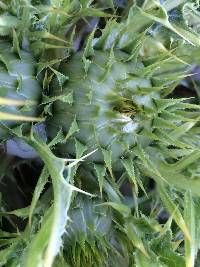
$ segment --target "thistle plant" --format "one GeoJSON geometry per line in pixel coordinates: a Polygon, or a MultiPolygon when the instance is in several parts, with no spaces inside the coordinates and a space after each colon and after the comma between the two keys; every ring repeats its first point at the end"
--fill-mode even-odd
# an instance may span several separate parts
{"type": "MultiPolygon", "coordinates": [[[[159,161],[175,162],[174,157],[179,158],[180,162],[184,160],[184,155],[171,157],[160,151],[171,151],[168,146],[172,146],[180,152],[183,148],[188,151],[187,158],[191,157],[191,161],[199,159],[199,153],[196,149],[198,142],[198,134],[194,136],[193,131],[198,132],[199,106],[188,103],[189,99],[171,99],[166,97],[184,77],[188,68],[188,63],[183,61],[172,52],[163,49],[155,56],[147,57],[140,53],[145,37],[144,31],[140,32],[140,28],[132,29],[131,24],[135,18],[142,16],[141,11],[136,7],[132,7],[126,23],[119,24],[113,21],[107,24],[100,38],[93,38],[93,33],[89,38],[84,50],[73,55],[65,62],[60,65],[59,72],[69,77],[67,81],[62,84],[59,78],[53,80],[50,86],[50,95],[60,99],[50,106],[52,115],[47,118],[47,132],[50,138],[56,137],[61,144],[57,146],[58,153],[65,157],[68,153],[77,157],[77,149],[79,142],[83,146],[82,150],[99,150],[87,160],[95,163],[94,167],[98,175],[100,168],[105,175],[106,167],[112,178],[114,172],[124,169],[132,176],[136,167],[139,172],[142,163],[142,173],[146,167],[149,176],[168,181],[169,178],[163,177],[159,170],[160,166],[156,159],[150,160],[151,154],[158,155],[159,161]],[[190,130],[193,137],[189,140],[190,130]],[[61,96],[67,96],[63,102],[61,96]],[[173,74],[169,71],[173,68],[173,74]]],[[[148,28],[149,24],[144,21],[144,25],[148,28]]],[[[174,50],[179,51],[179,45],[174,50]]]]}
{"type": "Polygon", "coordinates": [[[199,33],[197,28],[192,27],[188,18],[198,12],[198,1],[187,3],[183,1],[174,4],[170,1],[134,1],[133,7],[124,10],[122,21],[114,14],[110,15],[115,5],[109,4],[108,15],[92,1],[53,1],[48,3],[23,1],[9,1],[0,5],[2,12],[2,22],[10,21],[0,31],[6,40],[2,40],[1,58],[2,88],[1,109],[4,116],[1,122],[1,141],[16,136],[35,149],[44,162],[44,166],[35,188],[30,206],[26,208],[13,211],[1,211],[0,216],[16,215],[27,219],[28,223],[24,230],[14,236],[4,232],[1,235],[2,244],[0,255],[0,264],[7,266],[45,267],[56,266],[125,266],[194,266],[199,246],[198,241],[199,174],[198,161],[200,157],[199,147],[199,105],[191,103],[191,99],[173,98],[173,90],[188,74],[199,50],[199,33]],[[107,17],[104,30],[94,28],[91,34],[85,38],[85,43],[77,52],[72,49],[75,27],[80,19],[89,17],[107,17]],[[37,129],[41,127],[15,121],[42,121],[46,126],[47,140],[40,137],[37,129]],[[163,225],[158,222],[159,212],[164,208],[169,213],[163,225]],[[123,194],[122,186],[127,180],[132,195],[123,194]],[[152,190],[148,185],[151,177],[154,181],[152,190]],[[173,11],[178,13],[178,20],[172,15],[173,11]],[[47,188],[49,180],[52,185],[47,188]],[[80,196],[77,192],[88,196],[80,196]],[[5,84],[5,78],[9,85],[5,84]]]}

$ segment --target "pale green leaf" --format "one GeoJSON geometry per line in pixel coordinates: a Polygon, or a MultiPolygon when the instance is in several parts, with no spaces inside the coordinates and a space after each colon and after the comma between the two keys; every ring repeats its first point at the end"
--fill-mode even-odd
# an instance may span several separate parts
{"type": "Polygon", "coordinates": [[[68,132],[64,140],[66,141],[66,140],[74,134],[79,131],[79,129],[78,125],[76,121],[76,120],[75,118],[73,122],[72,122],[68,132]]]}
{"type": "Polygon", "coordinates": [[[102,191],[104,183],[105,176],[106,172],[106,169],[104,165],[96,164],[94,164],[94,168],[96,172],[98,180],[100,191],[102,197],[102,191]]]}
{"type": "Polygon", "coordinates": [[[138,193],[138,187],[136,178],[135,173],[133,162],[131,159],[126,159],[122,160],[122,163],[126,170],[130,178],[132,183],[133,183],[135,187],[135,191],[137,195],[138,193]]]}
{"type": "Polygon", "coordinates": [[[191,239],[192,240],[188,240],[186,237],[184,241],[185,249],[186,267],[194,267],[196,253],[198,249],[196,245],[196,233],[195,216],[195,212],[193,200],[190,190],[185,193],[184,202],[184,219],[190,233],[191,239]]]}
{"type": "Polygon", "coordinates": [[[54,102],[58,100],[63,101],[61,102],[72,104],[73,102],[73,93],[71,92],[66,95],[60,95],[51,97],[44,95],[43,97],[42,104],[46,104],[54,102]]]}
{"type": "Polygon", "coordinates": [[[44,187],[48,181],[49,173],[45,167],[44,167],[40,176],[37,183],[35,188],[34,191],[30,207],[29,214],[29,223],[31,226],[32,220],[33,213],[38,201],[41,194],[44,189],[44,187]]]}
{"type": "Polygon", "coordinates": [[[102,148],[103,157],[104,155],[104,160],[105,164],[108,169],[110,173],[111,177],[113,177],[112,166],[112,153],[111,149],[110,151],[103,149],[102,148]]]}
{"type": "Polygon", "coordinates": [[[125,229],[126,233],[128,237],[131,241],[133,245],[134,246],[140,251],[142,252],[144,256],[148,258],[149,256],[147,252],[141,239],[140,238],[139,233],[137,233],[137,231],[133,223],[131,222],[127,223],[126,222],[125,229]]]}
{"type": "Polygon", "coordinates": [[[1,36],[8,35],[11,33],[14,28],[16,28],[19,22],[17,18],[13,16],[4,14],[0,15],[0,34],[1,36]]]}
{"type": "Polygon", "coordinates": [[[191,241],[191,238],[190,233],[181,213],[179,209],[174,203],[170,196],[167,192],[166,188],[162,186],[159,186],[158,189],[159,194],[163,203],[167,210],[173,218],[177,224],[183,232],[186,238],[190,241],[191,241]]]}
{"type": "Polygon", "coordinates": [[[99,204],[99,206],[110,206],[114,209],[116,210],[124,216],[127,217],[131,215],[131,212],[130,208],[125,205],[121,203],[110,202],[106,202],[102,204],[99,204]]]}

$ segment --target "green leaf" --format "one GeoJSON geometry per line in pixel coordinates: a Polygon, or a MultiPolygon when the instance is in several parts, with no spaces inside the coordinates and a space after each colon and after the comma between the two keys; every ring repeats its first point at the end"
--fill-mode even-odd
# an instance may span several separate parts
{"type": "Polygon", "coordinates": [[[179,98],[177,99],[153,99],[154,102],[157,108],[157,109],[159,112],[164,110],[171,106],[175,106],[176,108],[176,104],[180,103],[186,100],[190,100],[187,98],[179,98]]]}
{"type": "Polygon", "coordinates": [[[78,159],[82,157],[84,153],[87,149],[88,148],[76,139],[75,140],[76,154],[76,158],[78,158],[78,159]]]}
{"type": "MultiPolygon", "coordinates": [[[[163,178],[170,185],[183,190],[191,190],[192,194],[194,194],[198,196],[200,196],[200,181],[197,179],[190,179],[181,173],[173,171],[173,164],[168,164],[164,164],[162,160],[157,158],[157,160],[155,157],[155,164],[157,167],[163,178]]],[[[149,168],[146,169],[145,165],[144,167],[139,169],[145,174],[145,175],[150,177],[155,180],[158,184],[162,184],[163,186],[163,182],[158,175],[157,175],[149,168]]]]}
{"type": "Polygon", "coordinates": [[[96,164],[94,164],[94,168],[96,172],[98,180],[100,190],[101,196],[102,198],[102,191],[104,183],[105,173],[106,175],[106,169],[104,165],[96,164]]]}
{"type": "Polygon", "coordinates": [[[145,33],[141,33],[141,35],[140,33],[134,41],[133,39],[132,45],[131,43],[132,49],[130,55],[130,56],[127,61],[134,60],[132,61],[137,61],[137,59],[141,50],[142,46],[145,41],[145,33]]]}
{"type": "Polygon", "coordinates": [[[24,208],[18,209],[11,211],[5,212],[1,212],[0,210],[0,217],[3,216],[15,215],[15,216],[23,218],[27,218],[29,214],[29,207],[24,208]]]}
{"type": "Polygon", "coordinates": [[[52,180],[53,186],[54,198],[54,202],[52,207],[48,210],[46,218],[42,227],[38,233],[34,238],[28,250],[25,262],[27,267],[39,266],[42,258],[45,267],[51,267],[55,256],[59,253],[62,242],[61,238],[65,230],[66,223],[68,219],[68,212],[72,195],[74,188],[64,179],[63,174],[65,167],[65,160],[54,156],[47,145],[37,138],[32,135],[29,139],[26,140],[28,144],[32,146],[36,150],[43,160],[48,170],[52,180]]]}
{"type": "Polygon", "coordinates": [[[157,117],[153,119],[153,124],[152,126],[159,129],[175,129],[178,127],[175,124],[168,120],[166,120],[160,117],[157,117]]]}
{"type": "Polygon", "coordinates": [[[37,75],[41,73],[44,69],[49,68],[51,66],[56,65],[54,64],[59,64],[61,61],[61,59],[54,59],[54,60],[42,62],[38,62],[37,65],[37,75]]]}
{"type": "Polygon", "coordinates": [[[5,10],[5,12],[8,8],[8,6],[4,3],[1,1],[0,2],[0,9],[5,10]]]}
{"type": "Polygon", "coordinates": [[[50,140],[52,141],[48,144],[49,147],[53,147],[57,144],[59,143],[63,143],[65,139],[65,137],[61,128],[57,133],[57,135],[52,139],[54,140],[50,140]]]}
{"type": "Polygon", "coordinates": [[[191,146],[190,145],[180,141],[179,139],[174,137],[171,132],[167,133],[164,131],[160,129],[156,129],[155,133],[156,135],[159,139],[160,140],[165,144],[170,145],[172,145],[176,147],[184,149],[185,148],[191,148],[191,146]]]}
{"type": "MultiPolygon", "coordinates": [[[[79,159],[83,156],[84,153],[87,149],[87,147],[80,142],[75,138],[75,146],[76,154],[76,158],[79,159]]],[[[71,173],[71,177],[74,177],[79,166],[79,163],[78,163],[72,168],[71,173]]]]}
{"type": "Polygon", "coordinates": [[[20,59],[21,57],[20,50],[19,41],[15,30],[13,28],[13,52],[17,54],[19,57],[20,59]]]}
{"type": "Polygon", "coordinates": [[[112,178],[114,177],[112,171],[112,153],[111,149],[110,151],[103,149],[102,148],[102,152],[104,157],[105,164],[109,171],[112,178]]]}
{"type": "Polygon", "coordinates": [[[172,239],[173,238],[171,230],[169,230],[162,234],[157,237],[156,237],[150,241],[150,247],[159,259],[162,265],[166,266],[175,267],[180,267],[185,266],[185,262],[184,258],[174,251],[172,239]]]}
{"type": "Polygon", "coordinates": [[[66,142],[69,137],[70,137],[75,133],[79,131],[78,125],[76,121],[76,118],[75,118],[71,125],[67,134],[64,140],[66,142]]]}
{"type": "Polygon", "coordinates": [[[190,233],[186,224],[186,223],[183,218],[181,213],[178,208],[174,203],[170,196],[167,192],[166,188],[162,186],[159,185],[158,187],[158,191],[160,196],[163,203],[166,208],[177,224],[183,232],[186,238],[190,241],[191,241],[191,238],[190,233]]]}
{"type": "MultiPolygon", "coordinates": [[[[45,250],[48,245],[50,238],[52,228],[53,220],[54,215],[53,208],[50,208],[46,213],[45,217],[43,220],[41,228],[37,234],[36,234],[28,247],[28,250],[26,255],[25,256],[25,266],[29,267],[33,267],[40,266],[40,264],[43,260],[45,250]]],[[[55,255],[51,255],[48,261],[46,259],[44,262],[44,266],[50,267],[52,265],[52,261],[55,255]]]]}
{"type": "Polygon", "coordinates": [[[17,249],[18,243],[17,241],[15,242],[10,246],[7,248],[0,251],[0,266],[5,266],[6,263],[7,265],[8,260],[13,257],[13,256],[16,252],[18,248],[17,249]]]}
{"type": "MultiPolygon", "coordinates": [[[[69,77],[56,70],[49,66],[49,67],[53,72],[56,76],[58,80],[60,86],[62,89],[62,87],[65,82],[65,81],[69,79],[69,77]]],[[[63,102],[67,101],[65,100],[65,96],[63,96],[63,100],[64,98],[63,102]]]]}
{"type": "Polygon", "coordinates": [[[76,14],[79,16],[90,16],[94,17],[92,16],[97,17],[113,17],[113,15],[106,13],[98,9],[92,8],[83,8],[80,10],[81,11],[76,14]]]}
{"type": "Polygon", "coordinates": [[[35,188],[34,191],[30,207],[29,214],[29,225],[31,225],[32,221],[32,219],[33,213],[38,201],[41,194],[44,189],[44,187],[48,181],[49,174],[48,170],[44,167],[40,176],[37,183],[35,188]]]}
{"type": "Polygon", "coordinates": [[[187,122],[177,127],[175,130],[171,131],[171,137],[172,135],[175,139],[176,138],[180,137],[186,133],[191,130],[191,129],[196,123],[196,121],[192,122],[187,122]]]}
{"type": "Polygon", "coordinates": [[[176,163],[170,166],[174,166],[172,167],[173,171],[178,171],[183,169],[190,165],[190,164],[194,162],[200,158],[200,152],[199,150],[196,150],[192,151],[192,152],[181,159],[176,163]]]}
{"type": "Polygon", "coordinates": [[[145,10],[146,9],[139,9],[141,13],[142,16],[145,16],[153,21],[157,22],[161,24],[167,28],[174,32],[180,36],[185,40],[191,44],[199,46],[200,45],[200,41],[198,37],[195,33],[189,31],[189,29],[187,29],[187,30],[182,27],[178,26],[173,23],[172,23],[169,21],[167,12],[162,5],[155,1],[151,0],[149,0],[148,3],[150,3],[150,8],[145,10]]]}
{"type": "Polygon", "coordinates": [[[196,243],[196,236],[195,211],[194,204],[191,192],[189,191],[188,190],[185,194],[184,199],[184,219],[190,233],[191,239],[192,240],[188,240],[186,237],[184,241],[185,249],[186,267],[194,267],[196,254],[198,250],[198,247],[196,243]]]}
{"type": "Polygon", "coordinates": [[[137,195],[138,193],[138,187],[136,178],[135,173],[133,162],[131,159],[123,159],[125,160],[121,160],[123,165],[127,172],[130,178],[132,183],[133,183],[135,187],[135,191],[137,195]]]}
{"type": "Polygon", "coordinates": [[[110,206],[114,209],[118,211],[120,213],[125,217],[126,217],[130,216],[131,212],[130,208],[125,205],[120,203],[110,202],[106,202],[98,205],[103,206],[110,206]]]}
{"type": "Polygon", "coordinates": [[[134,246],[143,253],[144,256],[148,258],[149,256],[147,252],[141,239],[140,238],[139,233],[137,233],[137,231],[133,223],[131,222],[125,224],[125,231],[128,237],[131,241],[133,245],[134,246]]]}
{"type": "Polygon", "coordinates": [[[105,192],[106,192],[108,197],[111,202],[121,203],[121,201],[119,195],[116,191],[115,188],[112,187],[114,186],[110,185],[110,184],[105,178],[104,181],[103,188],[105,192]]]}
{"type": "Polygon", "coordinates": [[[92,63],[91,60],[90,60],[87,58],[93,55],[94,55],[94,51],[92,43],[93,43],[94,35],[94,34],[96,30],[97,29],[94,29],[87,40],[86,46],[85,46],[83,55],[82,60],[83,58],[85,72],[87,75],[87,72],[91,63],[92,63]]]}
{"type": "Polygon", "coordinates": [[[164,178],[160,172],[157,167],[149,157],[147,153],[146,154],[144,150],[143,150],[139,144],[135,147],[134,146],[134,151],[133,151],[135,155],[139,158],[147,169],[148,171],[152,172],[158,176],[160,178],[166,182],[165,178],[164,178]]]}
{"type": "Polygon", "coordinates": [[[142,253],[140,251],[136,251],[135,257],[136,265],[138,267],[162,267],[158,261],[157,259],[156,261],[153,259],[151,259],[147,257],[142,253]]]}
{"type": "Polygon", "coordinates": [[[43,96],[42,104],[45,104],[52,103],[58,100],[63,101],[61,102],[72,104],[73,102],[73,93],[71,92],[65,95],[63,95],[55,96],[51,97],[44,95],[43,96]]]}
{"type": "Polygon", "coordinates": [[[17,18],[13,16],[4,14],[2,15],[0,15],[0,36],[2,36],[9,35],[12,31],[15,27],[16,28],[19,22],[17,18]]]}

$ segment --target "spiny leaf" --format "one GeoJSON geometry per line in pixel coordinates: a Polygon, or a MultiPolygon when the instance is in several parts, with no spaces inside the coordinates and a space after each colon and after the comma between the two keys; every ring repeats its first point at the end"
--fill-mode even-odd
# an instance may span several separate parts
{"type": "Polygon", "coordinates": [[[59,143],[63,143],[65,139],[65,137],[61,128],[57,133],[56,135],[51,141],[48,145],[50,147],[52,147],[59,143]]]}
{"type": "Polygon", "coordinates": [[[75,118],[71,125],[67,134],[64,140],[65,141],[75,133],[79,131],[78,125],[76,121],[76,118],[75,118]]]}
{"type": "Polygon", "coordinates": [[[187,122],[179,126],[175,129],[172,131],[171,132],[171,136],[176,137],[174,138],[178,138],[180,137],[189,131],[196,123],[196,121],[192,122],[187,122]]]}
{"type": "Polygon", "coordinates": [[[131,210],[125,205],[120,203],[110,202],[106,202],[98,205],[103,206],[110,206],[114,209],[116,210],[124,216],[126,217],[130,216],[131,212],[131,210]]]}
{"type": "Polygon", "coordinates": [[[109,185],[111,184],[105,179],[104,180],[103,188],[104,190],[107,194],[108,198],[109,198],[110,202],[121,203],[121,200],[118,194],[113,186],[109,185]]]}
{"type": "Polygon", "coordinates": [[[87,8],[85,9],[83,8],[80,10],[81,11],[76,14],[79,16],[88,16],[103,17],[113,17],[113,15],[111,15],[100,10],[93,8],[87,8]]]}
{"type": "Polygon", "coordinates": [[[183,257],[178,254],[180,253],[175,252],[173,247],[172,238],[173,238],[171,230],[168,230],[163,234],[151,240],[150,246],[154,253],[159,257],[159,261],[165,266],[176,267],[180,267],[184,266],[185,262],[183,257]]]}
{"type": "Polygon", "coordinates": [[[62,95],[50,97],[45,95],[44,94],[42,104],[46,104],[54,102],[58,100],[63,101],[61,102],[72,104],[73,102],[73,93],[71,92],[66,95],[62,95]]]}
{"type": "Polygon", "coordinates": [[[104,165],[96,164],[94,164],[94,168],[96,172],[98,180],[100,190],[101,196],[102,198],[102,191],[104,183],[105,176],[106,172],[106,169],[104,165]]]}
{"type": "Polygon", "coordinates": [[[12,211],[6,212],[0,211],[0,216],[4,216],[13,215],[23,218],[27,218],[29,213],[29,207],[24,208],[18,209],[12,211]]]}
{"type": "Polygon", "coordinates": [[[138,193],[138,187],[136,178],[135,173],[133,162],[131,159],[126,159],[128,160],[123,159],[125,160],[122,160],[122,163],[126,170],[129,176],[135,187],[135,191],[137,195],[138,193]]]}
{"type": "Polygon", "coordinates": [[[0,265],[2,266],[6,264],[7,264],[8,260],[13,257],[13,251],[14,253],[17,249],[18,245],[18,239],[15,243],[14,241],[13,244],[7,248],[4,249],[0,251],[0,265]]]}
{"type": "Polygon", "coordinates": [[[151,8],[141,9],[139,9],[141,13],[141,15],[145,16],[163,25],[167,28],[174,32],[190,43],[199,46],[200,44],[200,42],[198,36],[194,33],[189,31],[189,29],[187,29],[187,30],[182,27],[178,26],[173,23],[172,23],[169,21],[167,12],[162,5],[155,1],[151,0],[147,2],[149,2],[151,8]]]}
{"type": "Polygon", "coordinates": [[[105,164],[108,169],[110,173],[111,177],[113,177],[112,166],[112,151],[107,151],[109,150],[102,149],[102,151],[104,158],[105,164]]]}
{"type": "Polygon", "coordinates": [[[146,167],[146,168],[150,170],[163,180],[166,182],[166,181],[163,177],[162,175],[154,164],[149,158],[149,157],[140,146],[141,145],[136,145],[138,146],[134,147],[134,153],[142,162],[146,167]]]}
{"type": "Polygon", "coordinates": [[[135,260],[138,267],[159,267],[163,266],[159,264],[161,263],[158,262],[158,258],[156,261],[147,257],[142,253],[140,251],[136,251],[135,256],[135,260]]]}
{"type": "Polygon", "coordinates": [[[64,39],[57,37],[59,36],[54,35],[49,32],[45,31],[39,31],[37,32],[32,32],[34,33],[30,34],[34,36],[34,38],[39,38],[44,39],[42,38],[47,39],[56,40],[61,42],[69,44],[68,43],[68,42],[64,39]]]}
{"type": "Polygon", "coordinates": [[[174,145],[176,147],[185,149],[183,148],[191,148],[191,146],[190,145],[180,141],[179,139],[174,137],[170,132],[168,133],[167,133],[160,129],[155,129],[157,130],[153,133],[156,134],[159,139],[166,144],[170,145],[174,145]]]}
{"type": "Polygon", "coordinates": [[[196,242],[196,233],[195,216],[195,212],[193,200],[192,195],[190,191],[189,191],[185,193],[184,200],[184,219],[190,233],[191,239],[192,240],[188,240],[186,237],[184,242],[185,248],[186,267],[194,267],[195,261],[195,257],[198,250],[196,242]]]}
{"type": "Polygon", "coordinates": [[[20,59],[21,57],[19,42],[17,35],[15,30],[13,28],[13,52],[17,54],[19,57],[20,59]]]}
{"type": "MultiPolygon", "coordinates": [[[[49,237],[49,235],[52,227],[53,219],[53,208],[52,208],[47,211],[46,218],[43,219],[43,221],[42,226],[40,230],[34,238],[28,248],[28,250],[25,261],[26,266],[31,267],[35,266],[39,266],[41,261],[43,261],[44,253],[45,250],[48,245],[50,235],[49,237]]],[[[51,266],[52,264],[52,257],[53,255],[51,255],[51,257],[48,259],[44,261],[44,266],[51,266]]]]}
{"type": "Polygon", "coordinates": [[[155,99],[153,100],[156,105],[156,106],[158,110],[158,111],[162,111],[171,106],[175,106],[175,108],[177,104],[183,102],[185,100],[189,100],[188,98],[184,98],[172,99],[164,99],[160,98],[162,99],[155,99]]]}
{"type": "Polygon", "coordinates": [[[32,221],[32,219],[33,213],[38,201],[41,194],[44,189],[44,187],[48,181],[49,174],[46,168],[44,167],[41,174],[39,178],[36,186],[34,190],[34,192],[31,203],[29,213],[29,225],[31,225],[32,221]]]}
{"type": "Polygon", "coordinates": [[[193,151],[188,155],[187,155],[181,159],[176,163],[175,163],[171,166],[173,166],[173,171],[178,171],[185,168],[200,158],[200,152],[199,150],[195,150],[193,151]]]}
{"type": "Polygon", "coordinates": [[[162,186],[159,186],[158,189],[159,194],[164,205],[168,211],[173,217],[175,221],[180,228],[183,232],[186,238],[190,241],[191,241],[191,238],[190,233],[186,224],[183,218],[181,213],[178,208],[174,203],[170,196],[167,192],[166,188],[162,186]]]}
{"type": "Polygon", "coordinates": [[[137,232],[133,223],[129,222],[130,223],[126,223],[125,228],[126,233],[127,235],[131,241],[133,245],[134,246],[142,252],[144,256],[148,258],[149,256],[139,235],[137,232]]]}
{"type": "Polygon", "coordinates": [[[152,126],[156,128],[163,129],[161,128],[166,129],[176,129],[177,127],[175,124],[168,120],[166,120],[160,117],[157,117],[153,119],[153,124],[152,126]]]}
{"type": "Polygon", "coordinates": [[[56,76],[59,82],[60,87],[62,88],[62,87],[65,82],[65,81],[69,79],[66,75],[64,75],[58,71],[49,66],[49,67],[53,72],[56,76]]]}
{"type": "Polygon", "coordinates": [[[90,66],[91,62],[88,58],[89,57],[93,55],[94,55],[94,51],[92,43],[93,43],[94,35],[96,29],[94,29],[90,35],[88,39],[84,50],[83,56],[84,68],[87,75],[88,68],[89,70],[89,64],[90,66]]]}
{"type": "MultiPolygon", "coordinates": [[[[198,196],[200,196],[200,192],[199,188],[200,186],[200,182],[198,179],[196,180],[189,179],[184,175],[182,173],[173,171],[173,168],[170,164],[166,166],[163,162],[162,159],[155,159],[155,164],[157,167],[162,176],[169,185],[174,186],[183,190],[191,190],[192,193],[198,196]]],[[[156,181],[159,186],[160,182],[163,186],[161,179],[160,181],[160,177],[155,174],[150,168],[146,169],[145,166],[142,168],[140,168],[140,171],[146,175],[152,178],[156,181]]]]}
{"type": "Polygon", "coordinates": [[[76,139],[75,140],[76,153],[76,157],[79,158],[81,158],[86,150],[87,150],[87,147],[80,142],[76,139]]]}
{"type": "Polygon", "coordinates": [[[58,253],[62,243],[61,238],[65,230],[65,227],[68,216],[67,214],[69,207],[72,195],[73,189],[64,178],[63,174],[65,167],[65,163],[64,159],[60,159],[55,157],[50,150],[48,146],[38,139],[37,141],[33,136],[26,141],[33,147],[34,147],[44,161],[49,172],[53,183],[54,197],[54,203],[52,207],[48,212],[47,219],[43,226],[33,240],[27,253],[26,262],[26,267],[38,266],[42,258],[44,259],[44,267],[51,267],[53,262],[54,258],[58,253]],[[32,257],[33,253],[35,253],[35,257],[32,257]],[[51,166],[54,165],[54,168],[51,166]]]}
{"type": "Polygon", "coordinates": [[[54,60],[42,62],[38,62],[37,65],[37,75],[39,74],[45,69],[56,64],[60,63],[61,61],[61,59],[54,59],[54,60]]]}
{"type": "MultiPolygon", "coordinates": [[[[87,149],[87,147],[80,142],[75,138],[75,146],[76,154],[76,158],[79,159],[83,156],[84,153],[87,149]]],[[[76,173],[79,166],[79,162],[72,168],[71,173],[71,177],[74,177],[76,173]]]]}

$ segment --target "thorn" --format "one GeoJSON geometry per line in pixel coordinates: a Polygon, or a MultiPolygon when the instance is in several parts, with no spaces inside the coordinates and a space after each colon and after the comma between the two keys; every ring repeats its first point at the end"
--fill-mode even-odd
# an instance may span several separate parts
{"type": "Polygon", "coordinates": [[[95,150],[82,157],[79,159],[75,159],[74,162],[73,162],[66,167],[70,168],[74,166],[79,162],[84,160],[84,159],[88,157],[97,151],[99,149],[95,149],[95,150]]]}

